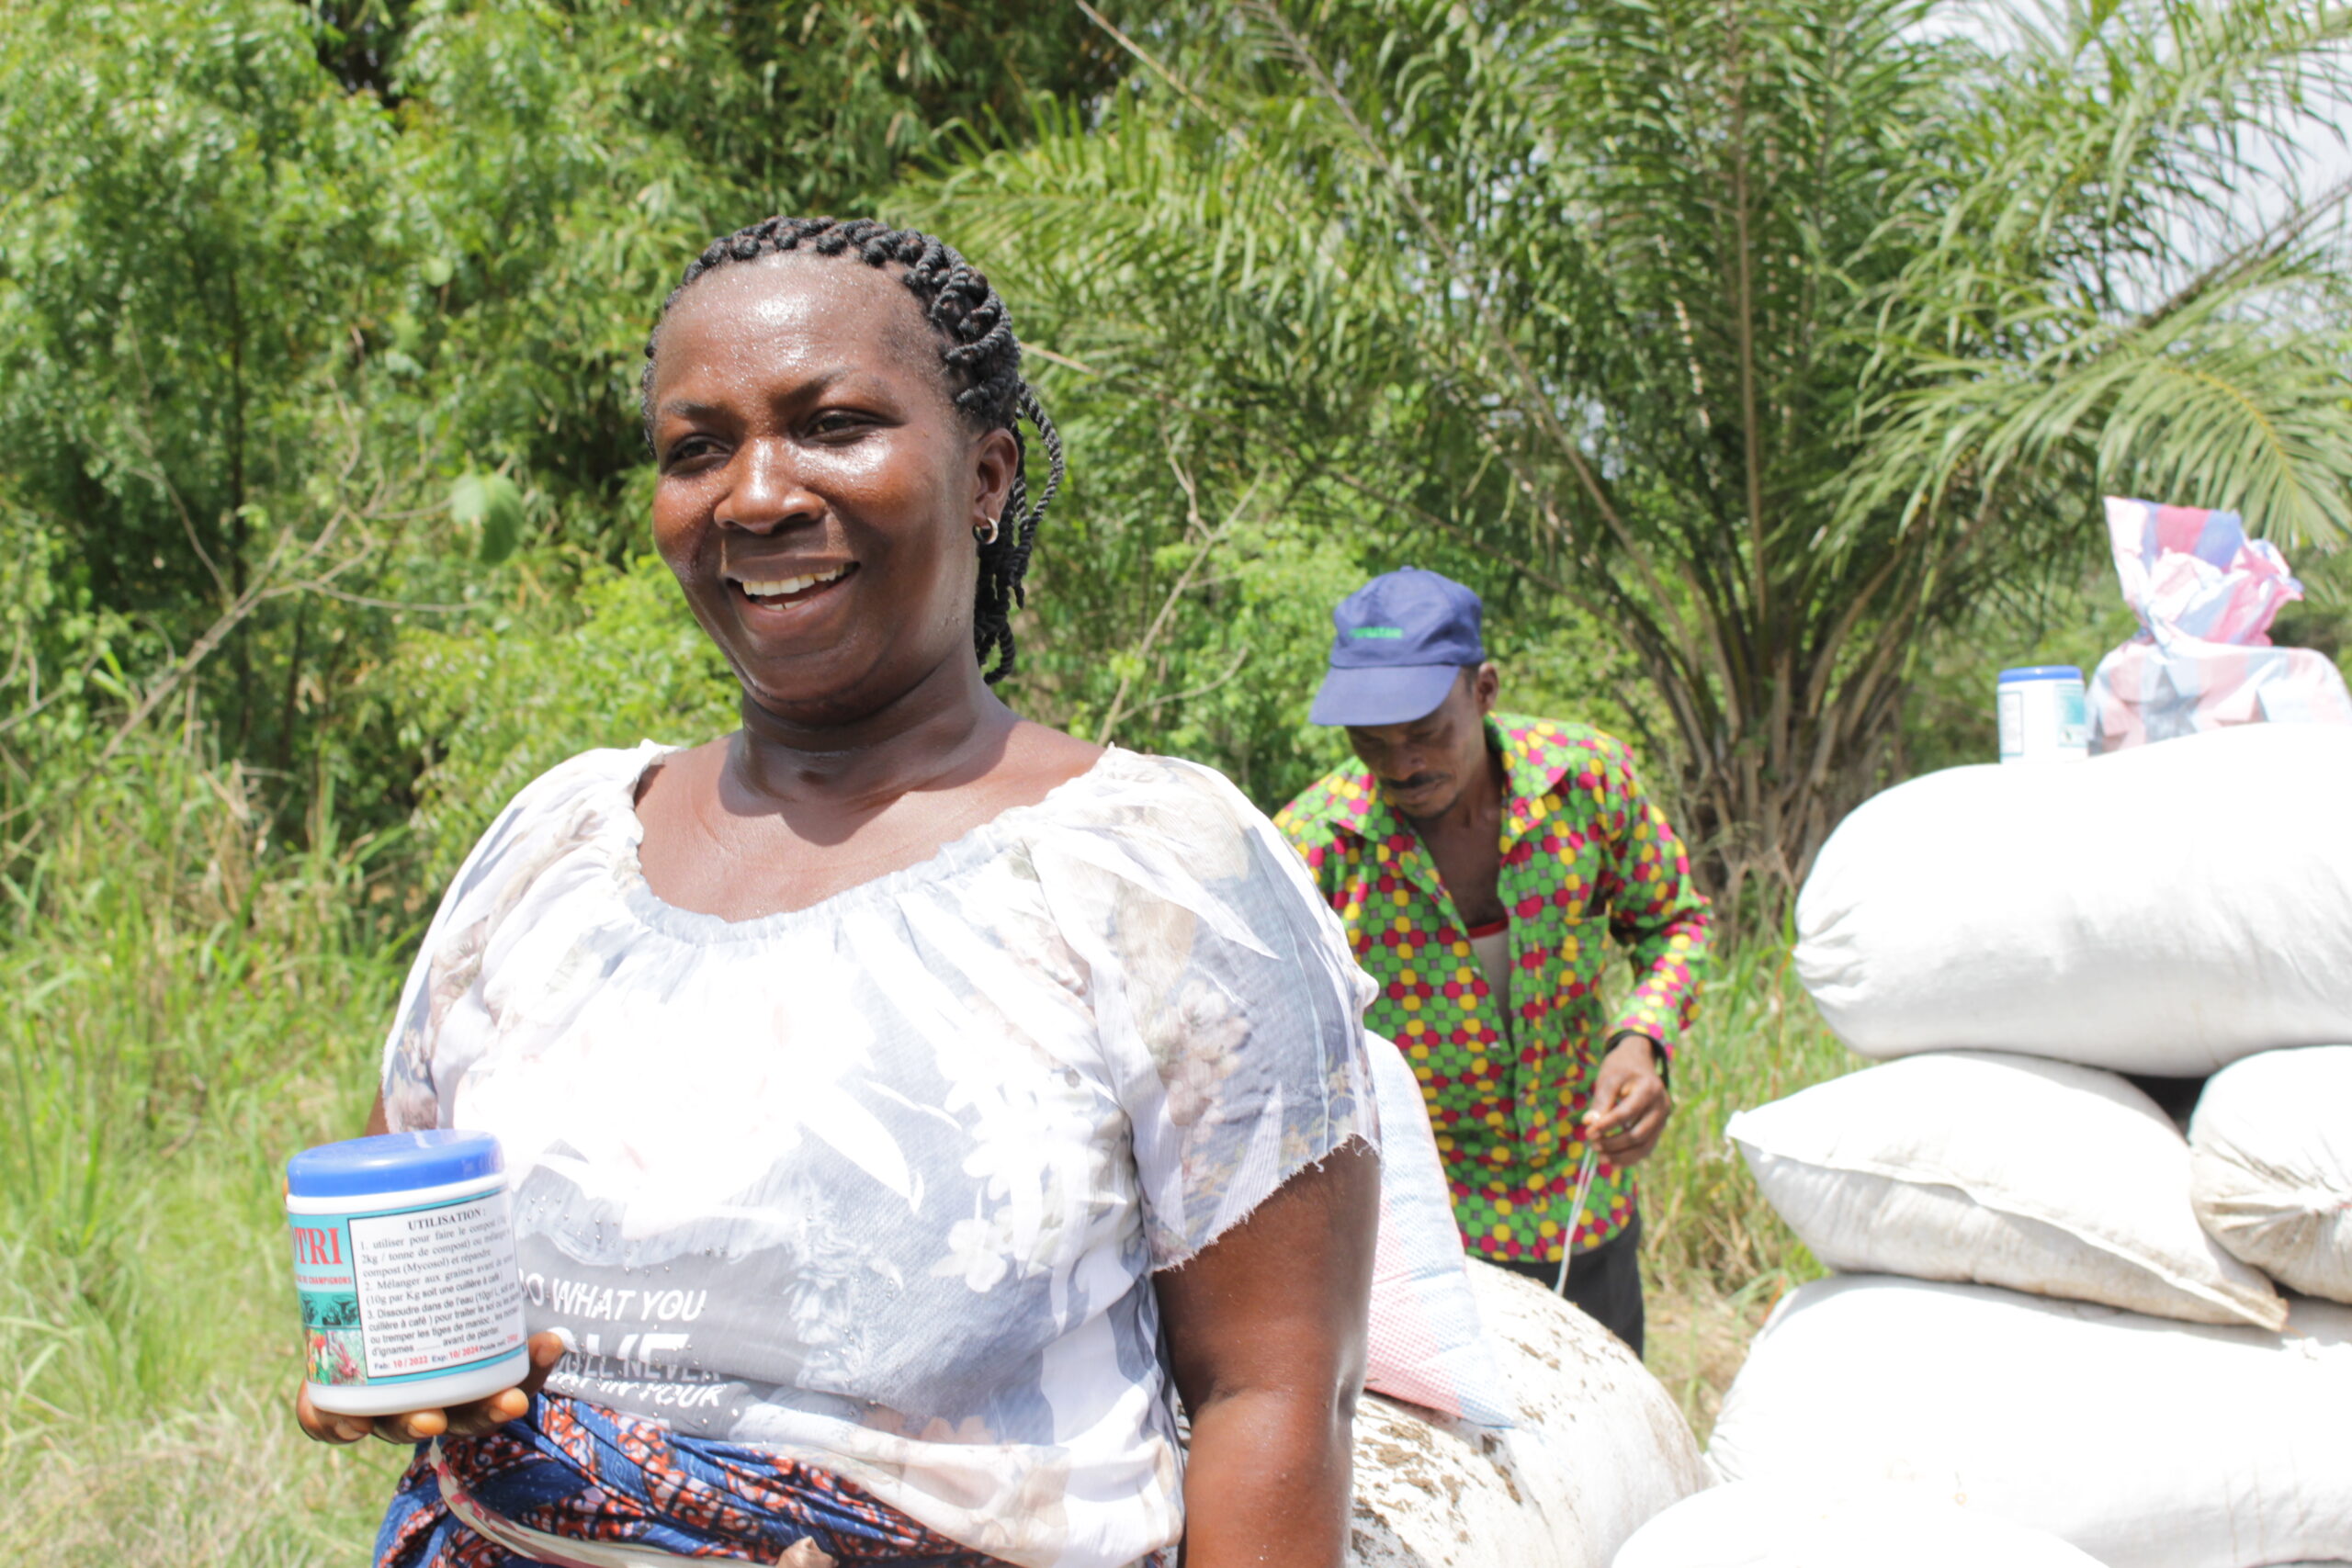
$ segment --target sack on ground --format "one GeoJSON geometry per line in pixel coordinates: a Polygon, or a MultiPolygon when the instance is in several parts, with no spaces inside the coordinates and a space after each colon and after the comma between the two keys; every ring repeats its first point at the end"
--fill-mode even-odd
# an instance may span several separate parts
{"type": "Polygon", "coordinates": [[[2352,728],[2263,725],[2199,734],[2076,764],[1986,764],[1932,773],[1882,793],[1851,814],[1826,842],[1799,897],[1797,971],[1831,1027],[1860,1054],[1883,1058],[1948,1047],[2007,1050],[2138,1073],[2197,1077],[2259,1049],[2352,1041],[2352,728]]]}
{"type": "Polygon", "coordinates": [[[2198,1322],[2283,1326],[2286,1308],[2268,1281],[2208,1237],[2190,1205],[2190,1146],[2152,1100],[2114,1073],[2003,1053],[1932,1053],[1838,1078],[1731,1119],[1728,1128],[1769,1202],[1828,1268],[1987,1284],[2198,1322]]]}
{"type": "Polygon", "coordinates": [[[1990,1515],[1964,1496],[1924,1485],[1870,1483],[1843,1488],[1789,1482],[1737,1482],[1694,1495],[1651,1520],[1621,1549],[1611,1568],[2100,1568],[2096,1560],[2055,1536],[1990,1515]]]}
{"type": "Polygon", "coordinates": [[[1510,1404],[1509,1430],[1456,1421],[1374,1396],[1362,1401],[1355,1424],[1351,1564],[1366,1568],[1604,1568],[1643,1523],[1708,1483],[1698,1446],[1669,1393],[1612,1335],[1573,1306],[1534,1284],[1484,1263],[1472,1262],[1468,1276],[1510,1404]]]}
{"type": "Polygon", "coordinates": [[[2247,1058],[2215,1075],[2204,1087],[2190,1125],[2194,1207],[2202,1224],[2222,1247],[2298,1292],[2352,1303],[2352,1045],[2338,1044],[2266,1053],[2247,1058]]]}
{"type": "Polygon", "coordinates": [[[2352,1308],[2299,1299],[2291,1302],[2290,1334],[2190,1325],[1973,1286],[1854,1275],[1806,1284],[1776,1309],[1725,1399],[1709,1454],[1723,1477],[1840,1486],[1877,1481],[1926,1483],[1967,1496],[1971,1506],[2062,1537],[2110,1568],[2237,1568],[2352,1557],[2352,1308]]]}
{"type": "Polygon", "coordinates": [[[1498,1384],[1466,1272],[1467,1263],[1421,1089],[1401,1051],[1380,1035],[1367,1034],[1373,1085],[1382,1132],[1382,1190],[1368,1325],[1366,1387],[1474,1423],[1509,1425],[1508,1396],[1498,1384]]]}

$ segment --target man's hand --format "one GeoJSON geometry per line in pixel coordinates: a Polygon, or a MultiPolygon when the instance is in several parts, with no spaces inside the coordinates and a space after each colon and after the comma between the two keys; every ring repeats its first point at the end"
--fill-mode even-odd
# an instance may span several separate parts
{"type": "Polygon", "coordinates": [[[1603,1058],[1591,1103],[1584,1121],[1587,1139],[1596,1139],[1600,1155],[1620,1169],[1636,1165],[1653,1151],[1672,1112],[1671,1100],[1655,1060],[1655,1043],[1645,1036],[1630,1034],[1622,1036],[1603,1058]]]}

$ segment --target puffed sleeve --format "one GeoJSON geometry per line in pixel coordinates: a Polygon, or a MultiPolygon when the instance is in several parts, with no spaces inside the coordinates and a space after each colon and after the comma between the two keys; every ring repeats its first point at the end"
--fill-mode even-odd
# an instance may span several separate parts
{"type": "Polygon", "coordinates": [[[405,981],[382,1054],[379,1088],[391,1131],[421,1130],[447,1124],[449,1098],[458,1078],[486,1039],[486,1031],[463,1027],[479,1010],[483,954],[494,931],[554,866],[596,833],[611,801],[628,798],[615,786],[637,776],[660,748],[649,742],[631,750],[600,750],[577,756],[532,781],[503,808],[466,856],[445,893],[405,981]]]}
{"type": "Polygon", "coordinates": [[[1033,851],[1057,922],[1086,969],[1105,1072],[1129,1122],[1152,1268],[1179,1266],[1241,1219],[1286,1181],[1356,1138],[1377,1148],[1378,1132],[1361,1015],[1374,988],[1354,961],[1339,923],[1272,825],[1215,771],[1171,760],[1136,758],[1128,786],[1109,798],[1099,818],[1069,827],[1033,851]]]}

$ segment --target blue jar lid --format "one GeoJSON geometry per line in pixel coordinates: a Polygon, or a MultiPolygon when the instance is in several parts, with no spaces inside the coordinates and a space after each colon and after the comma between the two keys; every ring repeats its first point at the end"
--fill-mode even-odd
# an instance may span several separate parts
{"type": "Polygon", "coordinates": [[[503,1170],[503,1155],[495,1136],[484,1132],[438,1129],[373,1135],[314,1147],[291,1156],[288,1165],[288,1190],[291,1195],[306,1197],[350,1197],[434,1187],[498,1175],[503,1170]]]}
{"type": "Polygon", "coordinates": [[[2002,671],[1997,677],[1997,684],[2007,684],[2037,682],[2065,681],[2082,682],[2083,674],[2077,666],[2045,666],[2018,667],[2002,671]]]}

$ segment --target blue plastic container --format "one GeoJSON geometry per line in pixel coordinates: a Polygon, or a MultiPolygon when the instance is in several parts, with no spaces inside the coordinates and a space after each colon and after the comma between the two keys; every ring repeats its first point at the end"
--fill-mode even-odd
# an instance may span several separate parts
{"type": "Polygon", "coordinates": [[[288,1160],[286,1199],[306,1346],[306,1380],[312,1404],[321,1410],[365,1416],[439,1408],[489,1396],[520,1382],[529,1369],[504,1163],[495,1137],[484,1133],[437,1130],[372,1136],[311,1148],[288,1160]]]}
{"type": "Polygon", "coordinates": [[[2070,666],[2033,666],[2002,670],[1996,682],[2001,761],[2005,762],[2082,761],[2088,759],[2088,731],[2085,681],[2080,668],[2070,666]]]}

